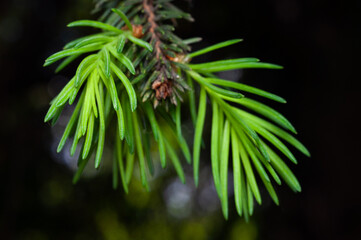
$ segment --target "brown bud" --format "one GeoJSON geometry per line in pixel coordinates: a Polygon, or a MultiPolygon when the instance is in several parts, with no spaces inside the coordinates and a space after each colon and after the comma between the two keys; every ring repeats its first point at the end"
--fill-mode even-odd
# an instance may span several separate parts
{"type": "Polygon", "coordinates": [[[152,89],[155,90],[155,96],[157,100],[161,100],[162,99],[164,100],[172,95],[172,82],[167,80],[167,79],[162,82],[162,81],[158,79],[154,81],[152,85],[152,89]]]}
{"type": "Polygon", "coordinates": [[[133,29],[132,35],[137,38],[142,38],[144,34],[143,33],[143,29],[142,25],[132,25],[133,29]]]}
{"type": "Polygon", "coordinates": [[[183,63],[185,63],[189,61],[189,59],[187,55],[182,53],[180,53],[176,54],[176,57],[172,58],[174,57],[166,56],[169,60],[170,60],[174,62],[183,63]]]}
{"type": "MultiPolygon", "coordinates": [[[[133,32],[132,30],[132,35],[137,38],[142,38],[144,34],[143,33],[143,29],[142,25],[133,25],[132,23],[133,32]]],[[[129,30],[128,26],[125,25],[125,26],[120,29],[127,31],[125,30],[129,30]]]]}

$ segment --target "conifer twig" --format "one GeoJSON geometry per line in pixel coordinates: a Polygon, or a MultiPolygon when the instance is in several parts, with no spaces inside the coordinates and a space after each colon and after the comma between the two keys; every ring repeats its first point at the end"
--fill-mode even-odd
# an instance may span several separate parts
{"type": "Polygon", "coordinates": [[[253,94],[286,104],[286,100],[276,95],[248,85],[219,78],[214,73],[238,69],[256,68],[273,69],[282,69],[279,65],[261,62],[256,58],[239,58],[200,63],[190,63],[190,60],[204,54],[238,43],[240,39],[228,40],[191,53],[190,44],[199,38],[184,40],[174,34],[175,19],[194,20],[191,16],[174,6],[170,0],[100,0],[97,8],[104,13],[99,21],[89,20],[80,20],[69,24],[68,27],[91,27],[100,29],[102,32],[77,39],[67,44],[62,51],[54,54],[45,61],[44,67],[63,59],[58,68],[59,71],[78,58],[83,58],[73,77],[52,102],[44,121],[55,124],[67,103],[76,105],[59,144],[58,151],[62,150],[67,140],[73,139],[71,155],[75,153],[77,146],[81,145],[82,153],[79,158],[79,167],[74,178],[74,183],[78,181],[91,156],[95,153],[95,169],[102,164],[103,151],[110,138],[116,137],[113,181],[115,188],[120,180],[127,193],[135,163],[139,163],[142,185],[148,189],[148,170],[151,176],[154,168],[150,153],[151,131],[159,151],[159,164],[164,168],[167,163],[167,155],[183,183],[184,173],[176,150],[181,149],[187,163],[191,163],[191,150],[182,134],[182,130],[183,98],[189,97],[189,117],[194,121],[193,170],[195,184],[201,181],[199,174],[202,158],[203,135],[210,111],[212,115],[211,140],[211,161],[214,183],[221,202],[222,212],[227,220],[229,207],[228,198],[228,171],[232,168],[234,179],[234,193],[237,212],[247,220],[254,210],[254,198],[260,205],[262,201],[259,180],[261,180],[269,195],[278,206],[279,202],[273,183],[280,185],[282,180],[295,192],[302,191],[299,182],[281,156],[287,158],[294,163],[298,162],[286,145],[291,145],[304,154],[310,156],[308,151],[291,133],[297,133],[291,123],[282,115],[271,107],[250,98],[249,94],[253,94]],[[207,111],[207,98],[212,104],[212,109],[207,111]],[[108,129],[117,129],[116,134],[108,129]],[[199,94],[198,106],[196,99],[199,94]]]}
{"type": "Polygon", "coordinates": [[[150,24],[149,32],[151,33],[151,40],[154,41],[154,48],[155,54],[158,60],[159,60],[162,55],[163,58],[163,53],[160,47],[161,41],[156,31],[156,29],[158,26],[155,19],[156,19],[154,12],[153,1],[154,0],[143,0],[143,7],[145,12],[147,16],[148,23],[150,24]]]}

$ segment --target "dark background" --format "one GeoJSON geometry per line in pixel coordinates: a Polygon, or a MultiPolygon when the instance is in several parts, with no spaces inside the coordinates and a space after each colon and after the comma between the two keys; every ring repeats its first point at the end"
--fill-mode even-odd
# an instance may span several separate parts
{"type": "MultiPolygon", "coordinates": [[[[186,187],[178,188],[189,195],[176,194],[172,186],[180,187],[171,169],[154,182],[151,193],[145,193],[135,181],[128,196],[121,190],[114,191],[111,186],[111,175],[105,166],[96,177],[92,172],[74,187],[71,182],[73,171],[61,159],[61,155],[54,154],[55,130],[43,122],[49,101],[70,76],[71,70],[55,76],[52,68],[42,68],[43,60],[52,53],[58,50],[68,41],[85,33],[85,30],[66,29],[66,24],[72,20],[90,18],[91,1],[55,0],[15,0],[0,2],[0,134],[0,239],[251,239],[358,239],[361,222],[361,198],[359,192],[360,160],[360,91],[358,86],[360,63],[360,1],[298,0],[225,1],[211,0],[195,0],[189,5],[183,1],[177,1],[197,19],[193,24],[181,23],[177,33],[182,37],[201,36],[205,41],[194,48],[233,38],[245,38],[243,43],[208,55],[208,60],[239,56],[255,57],[285,66],[283,71],[257,70],[248,70],[242,73],[241,81],[274,92],[287,99],[288,103],[284,105],[266,102],[281,111],[298,129],[298,137],[309,149],[312,155],[310,159],[297,153],[299,164],[292,167],[302,186],[302,192],[296,195],[285,186],[277,188],[280,199],[279,208],[271,203],[264,192],[264,204],[256,207],[255,214],[247,225],[236,213],[232,203],[230,220],[224,221],[217,200],[202,196],[202,187],[196,191],[190,176],[186,187]],[[183,208],[172,208],[173,196],[190,197],[183,208]]],[[[206,153],[203,162],[209,161],[206,153]]]]}

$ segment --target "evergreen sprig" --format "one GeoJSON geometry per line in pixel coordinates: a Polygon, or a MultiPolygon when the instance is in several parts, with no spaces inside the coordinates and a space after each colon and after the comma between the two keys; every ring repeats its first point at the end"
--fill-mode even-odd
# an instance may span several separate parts
{"type": "Polygon", "coordinates": [[[247,220],[253,212],[255,199],[260,205],[262,201],[257,178],[262,181],[270,196],[278,206],[279,201],[272,182],[281,185],[281,179],[295,192],[301,191],[300,185],[293,173],[279,155],[281,154],[296,164],[296,159],[284,142],[288,143],[306,155],[310,155],[306,148],[288,132],[296,133],[295,129],[285,117],[275,110],[248,97],[248,93],[258,95],[282,103],[287,102],[279,96],[251,86],[219,78],[214,73],[237,69],[257,68],[282,69],[278,65],[261,62],[255,58],[241,58],[194,64],[190,63],[193,58],[224,47],[239,43],[241,39],[229,40],[191,53],[190,44],[199,41],[199,38],[184,40],[174,34],[174,21],[181,18],[192,21],[192,17],[176,7],[168,0],[128,0],[120,1],[101,2],[95,6],[97,11],[104,11],[99,21],[89,20],[81,20],[70,23],[68,27],[89,27],[101,29],[101,33],[91,35],[77,39],[65,45],[63,50],[50,56],[45,62],[44,66],[63,60],[55,72],[59,72],[76,59],[83,57],[72,79],[52,101],[48,112],[45,117],[45,122],[50,121],[55,124],[66,104],[71,105],[78,99],[57,149],[60,153],[69,137],[74,140],[70,151],[73,156],[81,139],[84,139],[78,162],[78,169],[74,177],[74,183],[78,181],[91,156],[95,153],[95,169],[100,167],[105,143],[113,145],[114,152],[113,163],[113,187],[117,188],[119,180],[127,193],[135,162],[139,164],[141,183],[149,191],[148,177],[155,172],[150,152],[150,147],[153,141],[158,146],[160,165],[166,168],[167,156],[184,184],[185,177],[180,159],[176,151],[179,146],[188,164],[193,161],[195,186],[199,181],[199,169],[203,131],[206,119],[207,99],[211,102],[212,119],[211,140],[211,163],[214,182],[221,204],[224,217],[228,219],[228,175],[230,162],[233,166],[234,193],[237,212],[247,220]],[[185,107],[182,102],[184,98],[188,98],[190,115],[195,127],[193,155],[182,133],[181,107],[185,107]],[[199,95],[195,89],[195,85],[199,86],[199,95]],[[178,146],[173,146],[174,139],[178,146]],[[198,95],[198,108],[196,101],[198,95]]]}

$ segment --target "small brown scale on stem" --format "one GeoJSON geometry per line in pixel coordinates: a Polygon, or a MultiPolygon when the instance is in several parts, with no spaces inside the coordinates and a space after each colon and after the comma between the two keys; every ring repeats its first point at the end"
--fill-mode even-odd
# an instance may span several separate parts
{"type": "Polygon", "coordinates": [[[188,61],[190,60],[187,55],[182,53],[178,53],[178,55],[177,53],[175,57],[173,57],[167,56],[167,58],[173,62],[184,63],[190,62],[188,61]]]}
{"type": "MultiPolygon", "coordinates": [[[[143,30],[143,26],[141,25],[133,25],[132,23],[132,29],[133,27],[132,35],[137,38],[142,38],[144,35],[143,30]]],[[[128,30],[130,29],[126,26],[122,27],[122,30],[128,30]]]]}

